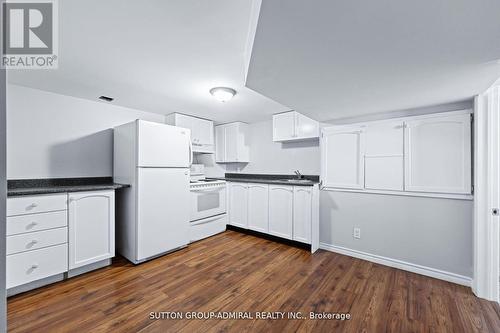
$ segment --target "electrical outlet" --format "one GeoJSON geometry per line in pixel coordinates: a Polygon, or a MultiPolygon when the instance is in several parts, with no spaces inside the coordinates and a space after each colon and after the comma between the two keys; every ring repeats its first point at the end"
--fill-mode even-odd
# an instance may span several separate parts
{"type": "Polygon", "coordinates": [[[353,237],[357,239],[360,239],[361,237],[361,230],[360,228],[356,228],[356,226],[353,230],[353,237]]]}

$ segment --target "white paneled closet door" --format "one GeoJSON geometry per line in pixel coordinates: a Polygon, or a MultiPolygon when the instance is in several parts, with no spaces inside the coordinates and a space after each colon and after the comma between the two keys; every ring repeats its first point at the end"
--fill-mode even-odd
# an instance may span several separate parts
{"type": "Polygon", "coordinates": [[[471,194],[471,120],[470,113],[464,113],[434,116],[407,121],[405,131],[405,189],[409,191],[422,192],[471,194]]]}
{"type": "Polygon", "coordinates": [[[324,129],[321,138],[321,152],[322,150],[321,172],[322,186],[327,187],[357,189],[362,189],[364,186],[364,155],[365,149],[364,128],[360,126],[354,127],[343,127],[339,128],[335,127],[324,129]]]}

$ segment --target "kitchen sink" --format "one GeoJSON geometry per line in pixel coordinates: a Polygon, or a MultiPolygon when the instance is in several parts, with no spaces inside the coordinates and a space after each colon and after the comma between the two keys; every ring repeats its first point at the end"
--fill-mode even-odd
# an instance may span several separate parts
{"type": "Polygon", "coordinates": [[[279,181],[291,182],[298,183],[312,183],[312,181],[307,179],[280,179],[279,181]]]}

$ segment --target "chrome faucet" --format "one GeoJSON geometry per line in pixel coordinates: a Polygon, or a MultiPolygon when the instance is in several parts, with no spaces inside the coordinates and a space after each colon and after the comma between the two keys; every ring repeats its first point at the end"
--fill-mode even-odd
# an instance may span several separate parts
{"type": "Polygon", "coordinates": [[[295,170],[294,172],[297,176],[297,179],[302,179],[303,177],[299,170],[295,170]]]}

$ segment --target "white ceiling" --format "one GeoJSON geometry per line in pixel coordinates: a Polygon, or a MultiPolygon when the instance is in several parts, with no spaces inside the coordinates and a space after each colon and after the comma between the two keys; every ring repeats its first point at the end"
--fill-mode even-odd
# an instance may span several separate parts
{"type": "Polygon", "coordinates": [[[468,99],[490,86],[500,75],[500,0],[428,0],[412,1],[390,0],[375,1],[289,0],[263,0],[247,80],[248,87],[313,118],[323,120],[433,105],[468,99]]]}
{"type": "Polygon", "coordinates": [[[163,114],[177,111],[223,122],[238,120],[250,122],[267,119],[273,114],[293,108],[318,120],[327,120],[439,104],[468,99],[487,88],[500,74],[500,0],[441,0],[401,1],[263,0],[252,50],[252,32],[258,0],[182,0],[175,1],[59,0],[59,70],[9,71],[9,82],[68,95],[95,100],[101,95],[113,96],[115,104],[163,114]],[[225,105],[213,99],[207,91],[214,86],[229,86],[239,91],[236,97],[225,105]],[[245,73],[250,58],[250,65],[245,88],[245,73]]]}
{"type": "Polygon", "coordinates": [[[13,70],[8,73],[8,82],[72,96],[96,100],[101,94],[115,97],[114,104],[164,114],[177,111],[223,122],[238,120],[250,122],[269,118],[272,113],[289,109],[249,89],[244,87],[245,65],[245,53],[251,20],[252,0],[217,0],[205,1],[185,0],[179,1],[65,0],[59,2],[59,70],[13,70]],[[208,92],[213,86],[227,86],[235,88],[238,92],[234,99],[224,104],[215,100],[208,92]]]}

